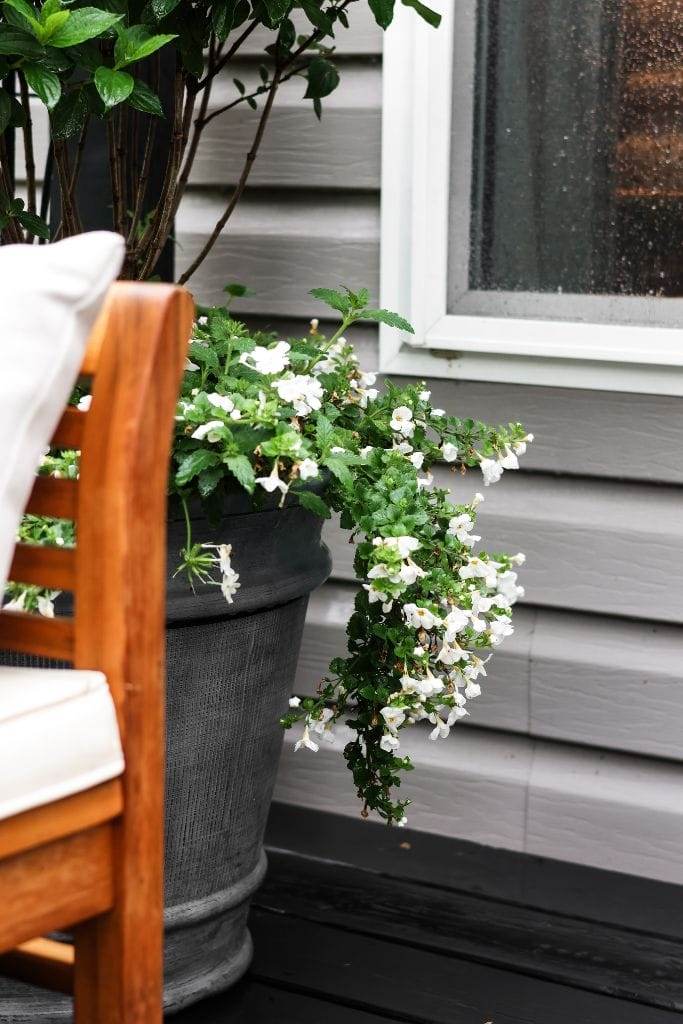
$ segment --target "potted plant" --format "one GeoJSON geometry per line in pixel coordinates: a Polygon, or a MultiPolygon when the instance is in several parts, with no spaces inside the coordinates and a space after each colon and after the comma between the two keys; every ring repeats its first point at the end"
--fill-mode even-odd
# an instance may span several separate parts
{"type": "MultiPolygon", "coordinates": [[[[487,652],[512,630],[509,609],[520,592],[514,571],[522,556],[472,554],[478,495],[467,505],[451,506],[446,492],[432,487],[430,467],[438,460],[459,468],[480,466],[487,484],[515,465],[529,438],[518,423],[497,429],[433,409],[423,385],[377,392],[373,376],[360,372],[345,333],[360,319],[411,329],[397,314],[369,307],[367,293],[316,288],[312,294],[340,315],[339,329],[326,339],[314,321],[305,337],[287,340],[252,332],[225,308],[199,309],[177,416],[169,504],[167,850],[167,1006],[175,1009],[235,981],[249,964],[248,900],[265,871],[262,841],[284,726],[301,729],[297,746],[313,751],[341,719],[350,723],[356,738],[344,752],[364,814],[374,811],[391,824],[405,824],[406,801],[395,794],[402,773],[411,767],[399,748],[402,729],[428,718],[434,740],[445,736],[478,692],[487,652]],[[356,571],[362,585],[349,626],[349,657],[334,662],[316,697],[299,700],[290,696],[309,592],[330,573],[329,555],[320,539],[322,523],[334,510],[357,538],[356,571]]],[[[202,254],[207,254],[244,190],[278,87],[288,76],[302,75],[315,110],[339,81],[331,50],[332,34],[346,27],[352,3],[297,2],[310,30],[297,38],[290,0],[224,0],[220,5],[153,0],[147,5],[120,2],[110,9],[4,0],[0,25],[0,79],[18,78],[18,98],[0,88],[0,227],[4,243],[61,237],[80,229],[78,177],[89,128],[100,120],[106,125],[111,171],[113,225],[127,238],[126,276],[144,278],[154,274],[208,120],[211,85],[259,25],[273,32],[258,83],[251,89],[237,81],[234,103],[256,106],[257,128],[240,180],[202,254]],[[51,149],[60,187],[59,219],[52,234],[37,206],[28,89],[50,107],[51,149]],[[171,141],[158,200],[150,207],[149,177],[156,122],[164,112],[154,87],[159,57],[169,48],[175,53],[171,141]],[[28,183],[26,204],[14,195],[7,142],[12,126],[24,132],[28,183]]],[[[21,539],[42,543],[69,544],[73,525],[26,516],[21,539]]],[[[53,614],[56,595],[14,583],[9,586],[8,605],[53,614]]],[[[47,455],[42,472],[77,475],[78,453],[47,455]]],[[[23,1011],[19,1002],[15,1019],[59,1019],[54,1006],[23,1011]]],[[[394,0],[368,0],[383,28],[391,21],[394,0]]],[[[417,0],[403,0],[434,24],[439,19],[417,0]]],[[[78,393],[73,399],[86,409],[89,396],[78,393]]]]}

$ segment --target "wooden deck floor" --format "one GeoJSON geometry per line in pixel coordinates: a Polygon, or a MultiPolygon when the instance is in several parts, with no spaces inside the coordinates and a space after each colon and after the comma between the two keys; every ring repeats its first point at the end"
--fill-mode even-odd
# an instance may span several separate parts
{"type": "Polygon", "coordinates": [[[266,883],[258,895],[250,918],[256,953],[250,975],[232,992],[170,1018],[169,1024],[385,1024],[398,1021],[425,1024],[679,1024],[683,1013],[683,892],[677,887],[441,839],[276,806],[268,835],[270,869],[266,883]]]}

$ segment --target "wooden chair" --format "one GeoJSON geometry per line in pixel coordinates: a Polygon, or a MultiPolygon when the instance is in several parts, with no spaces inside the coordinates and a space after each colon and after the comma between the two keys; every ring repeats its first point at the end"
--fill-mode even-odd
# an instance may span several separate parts
{"type": "Polygon", "coordinates": [[[74,991],[76,1024],[155,1024],[162,1020],[164,693],[165,522],[168,463],[172,421],[194,312],[190,295],[175,286],[119,283],[113,287],[90,342],[82,372],[93,379],[90,411],[67,408],[55,433],[53,446],[82,450],[79,481],[38,477],[26,511],[77,521],[77,546],[73,549],[16,546],[10,579],[74,592],[74,617],[49,619],[22,613],[0,612],[0,647],[72,662],[75,669],[96,669],[104,672],[114,700],[126,763],[123,776],[68,797],[0,821],[0,952],[0,970],[61,991],[74,991]],[[74,947],[35,937],[67,927],[74,933],[74,947]]]}

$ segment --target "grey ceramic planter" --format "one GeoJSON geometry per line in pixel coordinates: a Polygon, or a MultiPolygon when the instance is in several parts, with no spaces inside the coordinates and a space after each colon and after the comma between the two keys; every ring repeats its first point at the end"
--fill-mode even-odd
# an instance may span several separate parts
{"type": "MultiPolygon", "coordinates": [[[[233,984],[248,968],[253,948],[246,923],[250,898],[264,876],[266,861],[262,843],[282,742],[281,716],[292,691],[308,597],[330,574],[330,556],[320,537],[322,521],[297,506],[250,511],[247,496],[234,495],[219,526],[213,530],[197,509],[192,512],[194,540],[232,543],[234,566],[242,582],[233,604],[228,606],[217,587],[201,587],[195,596],[184,578],[171,576],[186,533],[181,509],[172,503],[169,510],[169,571],[167,613],[167,696],[165,1005],[171,1012],[233,984]]],[[[0,1023],[56,1022],[70,1020],[70,1000],[0,980],[0,1023]]]]}

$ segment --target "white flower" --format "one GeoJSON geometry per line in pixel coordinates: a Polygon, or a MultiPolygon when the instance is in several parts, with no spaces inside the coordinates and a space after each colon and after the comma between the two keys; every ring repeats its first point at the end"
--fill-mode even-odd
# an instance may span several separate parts
{"type": "Polygon", "coordinates": [[[414,452],[409,458],[409,460],[416,470],[421,469],[424,461],[424,453],[420,452],[414,452]]]}
{"type": "Polygon", "coordinates": [[[374,447],[370,445],[361,448],[359,454],[365,459],[374,449],[374,447]]]}
{"type": "Polygon", "coordinates": [[[425,697],[430,697],[442,692],[445,687],[442,679],[433,675],[428,667],[425,676],[418,681],[419,692],[425,697]]]}
{"type": "Polygon", "coordinates": [[[470,579],[483,578],[488,588],[494,588],[497,584],[497,570],[501,568],[501,564],[490,560],[486,561],[477,557],[472,557],[468,563],[459,569],[459,575],[461,579],[470,579]]]}
{"type": "Polygon", "coordinates": [[[397,827],[402,828],[406,827],[408,822],[408,821],[407,817],[403,816],[398,822],[396,822],[397,827]]]}
{"type": "Polygon", "coordinates": [[[417,645],[413,651],[413,655],[418,658],[423,656],[425,653],[425,649],[421,645],[417,645]]]}
{"type": "Polygon", "coordinates": [[[472,681],[468,681],[464,691],[466,699],[471,699],[480,696],[481,692],[481,687],[479,684],[472,681]]]}
{"type": "Polygon", "coordinates": [[[210,442],[217,442],[220,438],[220,432],[224,427],[223,421],[218,420],[212,420],[197,427],[191,435],[192,439],[202,440],[207,437],[210,442]]]}
{"type": "Polygon", "coordinates": [[[526,557],[524,553],[520,552],[513,556],[512,556],[510,560],[512,564],[519,566],[523,565],[526,561],[526,557]]]}
{"type": "Polygon", "coordinates": [[[447,724],[450,729],[459,719],[464,717],[469,714],[463,707],[455,706],[450,711],[447,720],[447,724]]]}
{"type": "Polygon", "coordinates": [[[310,720],[310,726],[313,731],[321,735],[327,732],[329,736],[326,738],[331,738],[331,728],[328,724],[333,717],[334,713],[330,708],[323,708],[322,710],[316,718],[310,720]]]}
{"type": "Polygon", "coordinates": [[[309,728],[307,724],[304,728],[301,739],[297,741],[294,748],[295,752],[299,750],[302,746],[316,752],[319,750],[319,745],[310,738],[309,728]]]}
{"type": "Polygon", "coordinates": [[[424,402],[428,402],[431,396],[431,390],[424,390],[420,392],[418,396],[420,400],[424,402]]]}
{"type": "Polygon", "coordinates": [[[398,537],[378,538],[373,538],[373,546],[377,547],[383,546],[397,550],[401,558],[406,558],[420,547],[420,543],[418,539],[408,535],[403,535],[398,537]]]}
{"type": "Polygon", "coordinates": [[[513,571],[509,570],[497,576],[497,584],[498,593],[496,596],[496,603],[500,604],[500,596],[510,604],[514,604],[518,598],[524,597],[524,588],[517,584],[517,574],[513,571]]]}
{"type": "Polygon", "coordinates": [[[342,454],[346,452],[345,448],[341,446],[332,446],[330,450],[331,453],[336,454],[342,454]]]}
{"type": "Polygon", "coordinates": [[[438,655],[436,660],[446,665],[452,665],[462,661],[467,661],[469,657],[469,652],[465,651],[456,643],[444,643],[438,655]]]}
{"type": "Polygon", "coordinates": [[[281,399],[293,405],[298,415],[304,416],[313,411],[321,408],[321,400],[324,394],[323,387],[317,379],[310,375],[295,375],[289,378],[283,378],[273,382],[273,386],[277,391],[281,399]]]}
{"type": "Polygon", "coordinates": [[[513,442],[511,447],[516,454],[520,456],[526,454],[527,443],[532,443],[534,439],[534,435],[530,433],[521,439],[521,440],[513,442]]]}
{"type": "Polygon", "coordinates": [[[423,578],[428,574],[408,557],[407,562],[403,564],[399,572],[399,577],[400,581],[409,586],[413,585],[418,579],[423,578]]]}
{"type": "Polygon", "coordinates": [[[408,438],[414,434],[415,425],[412,421],[413,417],[413,412],[408,406],[400,406],[393,410],[392,417],[390,424],[392,430],[408,438]]]}
{"type": "Polygon", "coordinates": [[[2,606],[2,611],[12,611],[19,612],[25,610],[26,592],[22,591],[19,595],[2,606]]]}
{"type": "Polygon", "coordinates": [[[430,716],[430,720],[436,723],[434,728],[430,734],[430,738],[433,742],[440,738],[447,738],[450,732],[450,726],[437,715],[430,716]]]}
{"type": "Polygon", "coordinates": [[[454,462],[458,456],[458,449],[456,445],[450,442],[445,442],[440,450],[444,461],[448,463],[454,462]]]}
{"type": "Polygon", "coordinates": [[[193,362],[188,358],[186,358],[184,368],[186,372],[191,372],[196,371],[200,369],[199,365],[198,365],[193,362]]]}
{"type": "Polygon", "coordinates": [[[393,603],[390,599],[388,594],[377,589],[373,585],[363,584],[363,588],[368,592],[368,599],[370,604],[381,602],[383,606],[382,610],[386,612],[391,610],[393,603]]]}
{"type": "Polygon", "coordinates": [[[77,404],[77,409],[83,412],[87,412],[90,408],[92,400],[92,395],[83,395],[79,400],[77,404]]]}
{"type": "Polygon", "coordinates": [[[505,445],[505,456],[500,461],[500,465],[507,470],[516,470],[519,468],[519,464],[517,456],[513,450],[511,449],[509,445],[505,445]]]}
{"type": "Polygon", "coordinates": [[[440,408],[433,408],[431,413],[432,417],[440,418],[445,415],[445,410],[440,408]]]}
{"type": "Polygon", "coordinates": [[[499,645],[505,637],[511,635],[514,631],[509,616],[502,616],[493,620],[489,626],[490,643],[495,646],[499,645]]]}
{"type": "Polygon", "coordinates": [[[398,737],[388,733],[384,733],[380,741],[380,745],[381,749],[387,752],[392,752],[399,748],[400,743],[398,737]]]}
{"type": "Polygon", "coordinates": [[[415,694],[420,692],[420,681],[416,678],[412,677],[405,673],[401,678],[401,684],[403,692],[410,694],[415,694]]]}
{"type": "Polygon", "coordinates": [[[283,496],[288,492],[288,485],[280,479],[278,472],[278,463],[275,459],[270,475],[265,477],[256,478],[255,483],[260,484],[269,494],[278,489],[282,492],[283,496]]]}
{"type": "Polygon", "coordinates": [[[408,455],[413,451],[413,447],[407,441],[403,441],[398,443],[394,440],[392,444],[392,449],[404,455],[408,455]]]}
{"type": "Polygon", "coordinates": [[[317,477],[319,472],[317,463],[313,460],[309,458],[305,458],[299,465],[299,472],[301,480],[308,480],[306,479],[317,477]]]}
{"type": "Polygon", "coordinates": [[[503,473],[503,468],[500,462],[496,460],[483,458],[480,463],[480,467],[483,475],[484,485],[488,486],[499,481],[503,473]]]}
{"type": "Polygon", "coordinates": [[[310,321],[311,333],[317,333],[319,325],[319,318],[312,318],[310,321]]]}
{"type": "Polygon", "coordinates": [[[445,619],[446,631],[446,637],[449,642],[453,640],[467,625],[469,621],[469,613],[464,609],[455,606],[447,615],[445,619]]]}
{"type": "Polygon", "coordinates": [[[231,567],[228,571],[224,571],[220,585],[221,591],[228,604],[233,604],[233,599],[237,591],[241,586],[239,579],[239,575],[231,567]]]}
{"type": "Polygon", "coordinates": [[[472,508],[475,508],[485,500],[484,496],[480,492],[476,492],[473,498],[471,504],[470,502],[472,508]]]}
{"type": "Polygon", "coordinates": [[[432,484],[433,480],[433,474],[430,472],[428,472],[425,477],[418,477],[417,480],[418,488],[423,489],[427,488],[432,484]]]}
{"type": "Polygon", "coordinates": [[[397,730],[402,725],[405,720],[405,713],[399,708],[389,706],[385,706],[380,712],[385,721],[387,728],[393,731],[397,730]]]}
{"type": "Polygon", "coordinates": [[[289,699],[289,705],[291,708],[295,708],[299,707],[301,703],[301,699],[297,696],[294,696],[289,699]]]}
{"type": "Polygon", "coordinates": [[[205,326],[208,322],[208,317],[205,315],[200,315],[197,320],[197,324],[200,326],[205,326]]]}
{"type": "Polygon", "coordinates": [[[234,408],[234,402],[228,397],[214,392],[206,395],[207,399],[211,405],[224,411],[230,413],[234,408]]]}
{"type": "Polygon", "coordinates": [[[407,624],[417,629],[422,628],[426,630],[430,630],[436,625],[441,624],[441,620],[428,609],[423,607],[420,607],[413,603],[410,603],[403,606],[403,613],[407,624]]]}
{"type": "Polygon", "coordinates": [[[289,358],[287,354],[290,350],[290,345],[284,341],[280,341],[273,347],[256,346],[251,352],[243,353],[240,357],[240,363],[250,366],[258,372],[267,375],[281,373],[289,364],[289,358]]]}
{"type": "Polygon", "coordinates": [[[462,513],[451,518],[449,524],[447,533],[454,536],[461,542],[471,548],[476,541],[481,539],[480,536],[471,535],[470,532],[473,528],[474,524],[472,517],[467,513],[462,513]]]}

